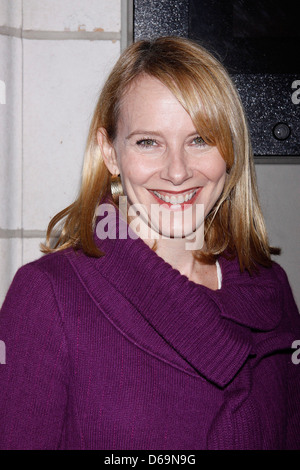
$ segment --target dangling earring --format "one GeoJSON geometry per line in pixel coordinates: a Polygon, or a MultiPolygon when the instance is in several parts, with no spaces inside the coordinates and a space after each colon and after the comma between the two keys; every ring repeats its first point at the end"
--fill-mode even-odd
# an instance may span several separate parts
{"type": "Polygon", "coordinates": [[[119,198],[119,196],[123,195],[123,189],[121,180],[119,175],[112,175],[111,178],[111,194],[114,202],[117,203],[119,198]]]}

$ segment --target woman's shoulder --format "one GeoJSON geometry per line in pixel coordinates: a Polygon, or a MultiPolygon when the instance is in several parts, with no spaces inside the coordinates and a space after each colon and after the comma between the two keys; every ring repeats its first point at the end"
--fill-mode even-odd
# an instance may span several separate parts
{"type": "Polygon", "coordinates": [[[282,266],[282,265],[272,259],[272,263],[270,267],[266,267],[262,266],[259,269],[258,282],[263,282],[270,283],[277,291],[279,295],[280,292],[283,297],[293,297],[292,289],[289,280],[288,275],[286,271],[282,266]]]}
{"type": "Polygon", "coordinates": [[[57,289],[57,286],[65,284],[68,279],[72,281],[74,278],[74,273],[68,258],[76,255],[73,250],[67,249],[43,255],[41,258],[35,260],[20,267],[15,274],[8,291],[5,299],[7,302],[8,298],[21,297],[21,296],[25,299],[33,298],[38,295],[49,295],[57,289]]]}
{"type": "Polygon", "coordinates": [[[284,292],[282,293],[286,296],[291,296],[293,297],[292,289],[289,280],[288,274],[286,270],[278,262],[272,261],[272,264],[270,268],[268,268],[271,276],[279,291],[284,292]]]}
{"type": "Polygon", "coordinates": [[[282,296],[283,302],[283,308],[285,311],[287,316],[291,318],[297,329],[300,333],[300,319],[299,310],[295,300],[292,288],[289,281],[288,276],[285,270],[281,265],[276,262],[272,262],[272,270],[277,281],[277,286],[279,293],[280,291],[282,296]]]}
{"type": "Polygon", "coordinates": [[[65,269],[70,269],[70,264],[68,261],[68,257],[74,256],[73,250],[67,249],[63,250],[46,254],[35,260],[31,262],[25,264],[19,268],[16,274],[17,277],[37,276],[60,277],[65,269]]]}
{"type": "Polygon", "coordinates": [[[254,268],[250,271],[244,268],[242,269],[239,262],[238,256],[230,256],[226,253],[219,258],[220,263],[224,272],[226,278],[233,282],[259,285],[261,282],[265,283],[277,284],[288,283],[288,278],[286,272],[280,264],[272,260],[270,266],[265,266],[261,264],[255,263],[254,268]]]}
{"type": "Polygon", "coordinates": [[[289,283],[288,278],[287,272],[285,270],[278,262],[272,261],[272,264],[271,269],[275,278],[282,284],[282,282],[287,283],[289,283]]]}

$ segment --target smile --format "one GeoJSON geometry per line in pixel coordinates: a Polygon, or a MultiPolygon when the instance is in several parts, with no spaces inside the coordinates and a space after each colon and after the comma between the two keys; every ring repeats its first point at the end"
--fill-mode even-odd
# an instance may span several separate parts
{"type": "Polygon", "coordinates": [[[164,194],[158,191],[154,190],[153,192],[155,196],[164,202],[168,204],[174,205],[178,205],[186,203],[191,201],[199,190],[199,188],[198,188],[188,191],[187,191],[177,195],[164,192],[164,194]]]}

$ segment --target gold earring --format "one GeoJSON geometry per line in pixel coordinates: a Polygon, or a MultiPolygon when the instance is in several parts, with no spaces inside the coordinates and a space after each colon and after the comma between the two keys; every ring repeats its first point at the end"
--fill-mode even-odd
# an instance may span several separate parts
{"type": "Polygon", "coordinates": [[[123,195],[123,189],[121,180],[119,175],[112,175],[111,178],[111,192],[112,198],[115,203],[119,202],[118,201],[119,196],[123,195]]]}

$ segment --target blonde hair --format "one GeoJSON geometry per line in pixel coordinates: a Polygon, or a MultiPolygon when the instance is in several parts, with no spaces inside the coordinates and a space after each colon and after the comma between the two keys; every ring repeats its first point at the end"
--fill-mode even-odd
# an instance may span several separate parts
{"type": "Polygon", "coordinates": [[[100,127],[105,129],[111,143],[115,140],[121,101],[129,86],[136,79],[144,74],[154,77],[167,86],[188,113],[201,136],[208,144],[216,146],[226,162],[227,176],[223,192],[205,221],[205,251],[196,252],[195,257],[201,261],[211,263],[222,253],[232,257],[238,256],[241,269],[252,270],[257,263],[267,266],[271,265],[271,255],[280,251],[269,246],[265,225],[258,199],[254,166],[248,128],[243,108],[238,94],[228,74],[220,62],[201,46],[187,39],[172,37],[162,37],[152,41],[144,40],[134,43],[123,52],[109,76],[101,92],[91,123],[86,148],[80,193],[76,201],[53,218],[48,227],[46,244],[42,248],[43,252],[62,250],[68,247],[81,248],[87,255],[99,257],[103,254],[96,246],[93,238],[96,208],[106,195],[110,195],[110,187],[111,177],[104,163],[97,140],[97,132],[100,127]],[[55,226],[64,219],[64,223],[54,249],[50,247],[50,237],[55,226]]]}

